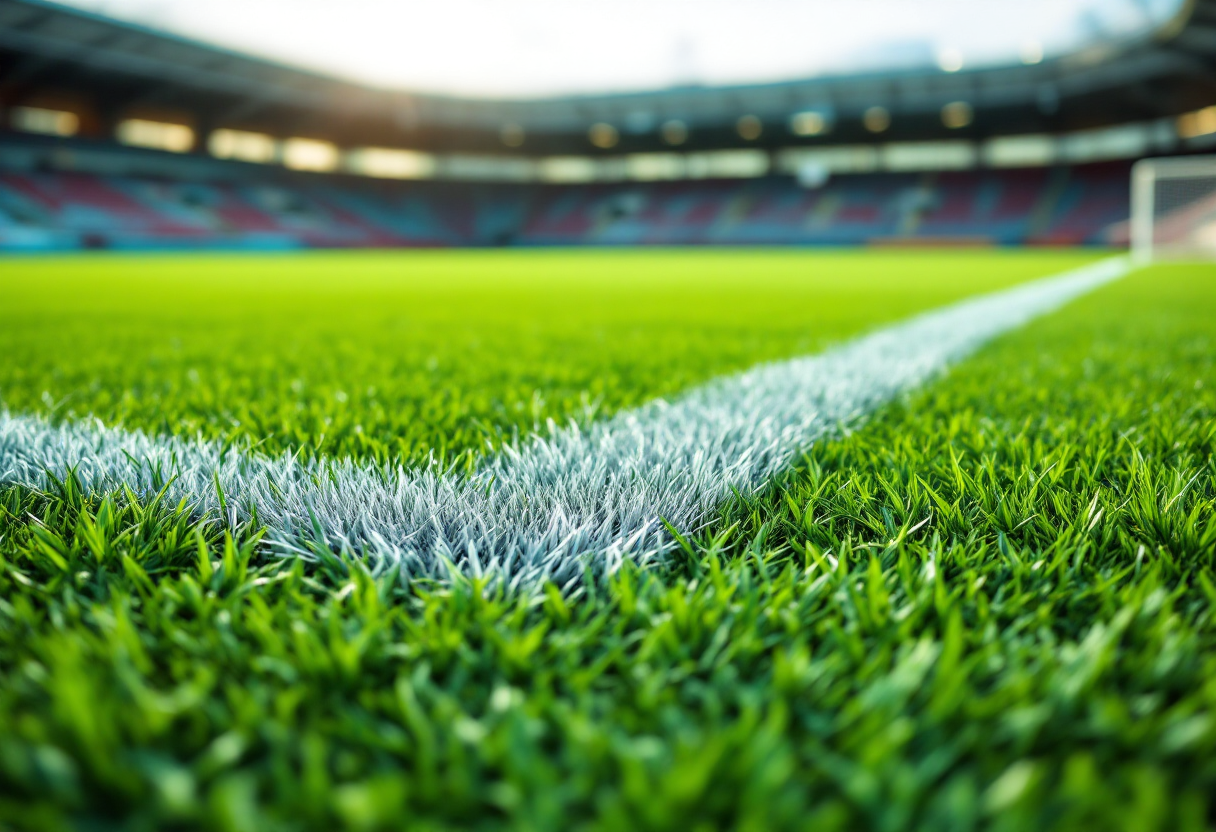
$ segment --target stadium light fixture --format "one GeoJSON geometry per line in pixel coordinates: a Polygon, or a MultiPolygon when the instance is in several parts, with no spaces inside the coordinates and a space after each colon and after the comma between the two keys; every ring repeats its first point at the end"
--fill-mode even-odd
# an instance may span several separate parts
{"type": "Polygon", "coordinates": [[[432,154],[402,149],[369,147],[352,150],[347,154],[346,165],[350,172],[376,178],[399,179],[422,179],[432,177],[436,170],[436,159],[432,154]]]}
{"type": "Polygon", "coordinates": [[[599,170],[595,158],[570,156],[568,157],[548,157],[540,161],[537,166],[537,171],[541,181],[559,183],[582,183],[596,181],[599,170]]]}
{"type": "Polygon", "coordinates": [[[996,168],[1049,166],[1055,162],[1057,153],[1057,142],[1055,137],[1047,134],[1026,134],[1022,135],[997,137],[989,140],[984,146],[982,152],[983,160],[986,165],[996,168]]]}
{"type": "Polygon", "coordinates": [[[754,178],[766,175],[770,169],[769,153],[756,149],[738,149],[688,154],[686,158],[687,177],[691,179],[716,178],[754,178]]]}
{"type": "Polygon", "coordinates": [[[513,123],[509,123],[502,126],[500,130],[500,139],[503,145],[510,148],[516,148],[520,147],[524,144],[526,136],[525,130],[521,125],[513,123]]]}
{"type": "Polygon", "coordinates": [[[891,121],[890,115],[886,108],[879,106],[872,106],[865,111],[863,115],[863,123],[866,129],[873,133],[881,133],[886,131],[890,127],[891,121]]]}
{"type": "Polygon", "coordinates": [[[736,123],[736,130],[739,136],[747,141],[753,141],[759,138],[763,131],[763,126],[761,121],[757,116],[748,114],[739,118],[736,123]]]}
{"type": "Polygon", "coordinates": [[[626,174],[629,179],[637,181],[653,181],[682,179],[686,177],[686,160],[681,153],[661,153],[633,154],[626,157],[626,174]]]}
{"type": "Polygon", "coordinates": [[[978,150],[971,142],[960,140],[947,141],[907,142],[891,143],[882,147],[881,156],[882,167],[888,171],[899,172],[954,170],[963,170],[974,168],[979,160],[978,150]]]}
{"type": "Polygon", "coordinates": [[[195,140],[194,130],[186,124],[163,122],[135,118],[123,120],[119,123],[116,130],[117,140],[122,144],[177,153],[185,153],[193,148],[195,140]]]}
{"type": "Polygon", "coordinates": [[[1216,106],[1211,106],[1179,116],[1176,123],[1176,130],[1181,139],[1190,139],[1216,133],[1216,106]]]}
{"type": "Polygon", "coordinates": [[[208,136],[208,149],[211,155],[217,158],[237,160],[256,163],[269,163],[275,161],[278,155],[278,144],[272,136],[262,133],[228,129],[217,129],[208,136]]]}
{"type": "Polygon", "coordinates": [[[283,163],[286,167],[297,170],[320,172],[330,172],[338,167],[340,156],[338,149],[334,144],[326,141],[296,137],[288,139],[283,143],[283,163]]]}
{"type": "Polygon", "coordinates": [[[596,147],[602,149],[609,149],[617,145],[619,141],[619,134],[616,128],[612,125],[604,122],[600,122],[592,125],[588,133],[590,142],[596,147]]]}
{"type": "Polygon", "coordinates": [[[949,129],[960,129],[971,124],[973,120],[973,110],[970,104],[964,101],[956,101],[946,104],[941,111],[941,118],[943,125],[949,129]]]}
{"type": "Polygon", "coordinates": [[[669,145],[675,146],[683,144],[688,139],[688,130],[687,126],[683,121],[676,119],[665,121],[660,129],[661,136],[664,142],[669,145]]]}
{"type": "Polygon", "coordinates": [[[813,110],[794,113],[790,119],[790,129],[795,135],[809,137],[822,135],[830,131],[830,125],[829,120],[823,112],[813,110]]]}
{"type": "Polygon", "coordinates": [[[75,135],[79,129],[79,117],[74,112],[35,107],[18,106],[13,108],[10,117],[11,126],[20,131],[45,135],[70,136],[75,135]]]}
{"type": "Polygon", "coordinates": [[[786,148],[778,152],[776,160],[779,172],[799,176],[803,165],[814,164],[825,167],[830,174],[845,173],[866,173],[878,170],[880,166],[879,149],[873,145],[839,145],[831,146],[786,148]]]}
{"type": "Polygon", "coordinates": [[[959,49],[952,47],[947,47],[938,51],[937,56],[937,62],[940,69],[945,72],[952,73],[960,71],[964,66],[964,58],[962,53],[959,49]]]}
{"type": "Polygon", "coordinates": [[[1028,41],[1022,44],[1020,51],[1020,57],[1023,64],[1030,65],[1034,65],[1040,63],[1044,57],[1044,52],[1042,44],[1038,41],[1028,41]]]}

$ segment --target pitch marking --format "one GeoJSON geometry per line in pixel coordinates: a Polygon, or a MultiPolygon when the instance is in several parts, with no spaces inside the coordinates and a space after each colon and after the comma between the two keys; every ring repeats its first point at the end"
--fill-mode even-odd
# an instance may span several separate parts
{"type": "Polygon", "coordinates": [[[582,429],[567,426],[491,457],[470,477],[328,459],[301,460],[290,454],[270,457],[204,441],[144,435],[91,423],[52,425],[41,418],[0,413],[0,481],[45,488],[48,472],[60,477],[73,467],[86,490],[109,490],[125,484],[141,495],[154,494],[169,475],[168,500],[189,500],[201,514],[226,512],[231,523],[258,515],[275,549],[309,556],[346,547],[365,556],[377,570],[400,568],[410,575],[444,578],[452,565],[468,575],[490,575],[516,588],[547,579],[563,584],[579,581],[586,567],[600,574],[615,570],[626,557],[645,562],[671,550],[660,516],[685,531],[701,527],[732,491],[753,492],[817,439],[927,380],[991,339],[1128,272],[1127,258],[1114,258],[1060,275],[954,304],[865,335],[819,355],[762,365],[689,391],[671,402],[658,401],[582,429]]]}

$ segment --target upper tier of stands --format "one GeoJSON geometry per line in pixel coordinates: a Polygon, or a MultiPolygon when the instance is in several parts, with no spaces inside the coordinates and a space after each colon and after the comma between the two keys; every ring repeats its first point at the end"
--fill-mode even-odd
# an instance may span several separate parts
{"type": "Polygon", "coordinates": [[[819,189],[804,189],[790,178],[572,185],[368,182],[310,177],[269,181],[198,181],[39,170],[0,170],[0,250],[199,247],[261,248],[495,245],[796,244],[852,245],[925,241],[982,244],[1101,244],[1115,242],[1128,215],[1128,165],[1120,164],[925,174],[879,173],[836,177],[819,189]]]}

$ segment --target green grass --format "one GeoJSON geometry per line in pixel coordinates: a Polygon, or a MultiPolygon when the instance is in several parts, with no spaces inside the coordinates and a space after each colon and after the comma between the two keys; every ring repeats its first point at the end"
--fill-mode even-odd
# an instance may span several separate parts
{"type": "Polygon", "coordinates": [[[447,461],[477,453],[546,424],[607,414],[756,362],[804,353],[867,327],[962,297],[1070,268],[1095,257],[1092,253],[813,253],[782,251],[317,253],[292,256],[159,256],[8,260],[0,272],[0,407],[76,419],[91,413],[106,422],[163,433],[250,439],[270,451],[293,449],[416,463],[433,454],[447,461]]]}
{"type": "Polygon", "coordinates": [[[16,828],[419,829],[1084,829],[1163,830],[1208,828],[1216,785],[1216,275],[1210,267],[1173,267],[1136,275],[1000,341],[935,385],[887,409],[855,434],[813,448],[800,467],[758,497],[723,507],[719,528],[687,543],[670,569],[624,570],[610,583],[575,596],[501,597],[470,583],[434,589],[367,577],[357,566],[266,562],[257,552],[257,530],[200,526],[174,507],[82,496],[70,481],[54,492],[0,491],[0,820],[16,828]]]}

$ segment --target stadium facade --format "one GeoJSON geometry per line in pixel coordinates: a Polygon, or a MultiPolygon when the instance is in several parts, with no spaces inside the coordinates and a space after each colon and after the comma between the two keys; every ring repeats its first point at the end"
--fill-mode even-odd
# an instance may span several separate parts
{"type": "Polygon", "coordinates": [[[329,246],[759,243],[840,244],[917,242],[1119,244],[1126,240],[1128,166],[1142,156],[1202,151],[1216,143],[1216,0],[1192,0],[1153,32],[1056,56],[1029,55],[1017,66],[935,68],[826,77],[775,84],[520,100],[481,100],[375,89],[36,0],[0,1],[0,249],[209,246],[262,247],[329,246]]]}

